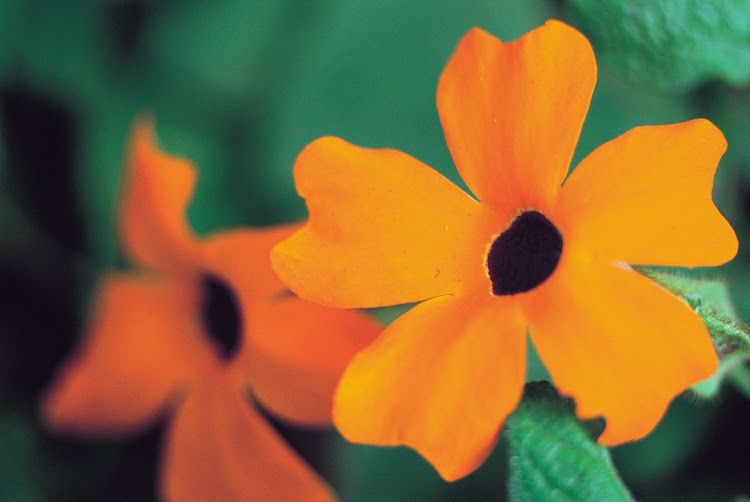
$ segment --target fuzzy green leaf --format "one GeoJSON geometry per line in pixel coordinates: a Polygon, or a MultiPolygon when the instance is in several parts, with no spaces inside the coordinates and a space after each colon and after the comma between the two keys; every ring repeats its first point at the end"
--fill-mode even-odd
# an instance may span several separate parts
{"type": "Polygon", "coordinates": [[[610,68],[633,80],[647,83],[666,89],[685,89],[714,78],[720,78],[737,87],[750,84],[750,1],[740,0],[569,0],[574,21],[590,39],[600,60],[610,68]]]}
{"type": "Polygon", "coordinates": [[[533,382],[526,385],[523,398],[516,410],[505,422],[505,434],[508,440],[509,462],[509,496],[513,502],[560,501],[564,502],[603,500],[615,502],[633,500],[614,468],[607,449],[597,444],[592,438],[586,424],[579,422],[575,415],[573,400],[561,398],[554,387],[548,382],[533,382]]]}
{"type": "Polygon", "coordinates": [[[730,381],[750,397],[750,374],[744,364],[750,357],[750,339],[748,327],[739,320],[732,305],[726,285],[722,281],[691,278],[683,274],[678,274],[639,266],[638,271],[666,288],[681,298],[699,314],[707,327],[720,360],[720,367],[712,377],[693,386],[693,391],[703,397],[712,397],[718,392],[721,382],[726,379],[730,381]]]}

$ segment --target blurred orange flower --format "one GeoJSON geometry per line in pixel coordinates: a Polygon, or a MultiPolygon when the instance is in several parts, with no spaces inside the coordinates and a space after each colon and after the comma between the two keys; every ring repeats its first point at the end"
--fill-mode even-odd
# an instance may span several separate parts
{"type": "Polygon", "coordinates": [[[319,138],[300,154],[295,167],[296,188],[309,204],[309,224],[272,250],[272,264],[283,281],[301,297],[335,307],[371,307],[422,301],[391,325],[350,363],[334,396],[334,423],[351,441],[385,445],[405,444],[417,450],[449,481],[474,471],[493,448],[502,422],[518,402],[524,381],[527,331],[560,391],[575,398],[580,418],[606,417],[601,443],[612,445],[640,438],[655,426],[673,396],[715,372],[718,363],[707,331],[698,315],[679,299],[624,264],[691,266],[721,265],[737,253],[737,237],[711,201],[712,176],[727,145],[720,131],[706,120],[634,129],[595,150],[565,179],[596,81],[596,64],[591,45],[578,31],[553,20],[516,41],[505,44],[479,29],[472,29],[460,42],[439,80],[437,105],[447,144],[459,173],[478,201],[414,158],[397,151],[359,148],[334,137],[319,138]]]}
{"type": "Polygon", "coordinates": [[[120,230],[125,253],[139,268],[136,272],[110,274],[99,287],[84,341],[57,377],[43,403],[43,415],[55,430],[76,434],[137,433],[163,416],[171,417],[165,437],[161,493],[166,500],[188,501],[304,500],[327,501],[335,498],[329,487],[277,434],[247,399],[251,396],[274,415],[296,424],[323,425],[330,423],[331,397],[337,381],[352,355],[376,336],[379,326],[363,313],[322,307],[291,296],[270,268],[270,247],[294,232],[300,225],[283,225],[262,230],[240,229],[220,232],[202,240],[194,237],[183,215],[192,193],[197,173],[188,161],[160,153],[153,144],[153,124],[142,120],[135,123],[121,209],[120,230]]]}

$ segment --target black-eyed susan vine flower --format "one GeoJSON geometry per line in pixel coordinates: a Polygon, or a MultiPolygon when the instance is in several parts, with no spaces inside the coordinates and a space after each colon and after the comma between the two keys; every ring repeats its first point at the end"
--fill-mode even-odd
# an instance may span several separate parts
{"type": "Polygon", "coordinates": [[[580,418],[605,417],[607,427],[599,439],[606,446],[637,439],[651,431],[674,396],[714,372],[718,363],[708,332],[697,314],[676,297],[626,265],[714,266],[730,260],[737,252],[736,234],[711,201],[712,176],[727,145],[721,132],[706,120],[636,128],[596,149],[565,179],[596,81],[596,64],[591,46],[579,32],[555,20],[507,44],[475,28],[459,42],[438,83],[437,105],[447,144],[459,173],[477,199],[472,198],[429,167],[400,151],[359,148],[331,136],[316,140],[302,151],[293,170],[297,188],[311,212],[307,225],[272,250],[272,264],[283,281],[301,297],[334,307],[368,307],[421,302],[393,323],[349,364],[334,396],[334,424],[351,441],[381,445],[408,445],[423,455],[447,481],[471,473],[492,450],[504,419],[518,403],[524,381],[527,332],[560,391],[575,398],[580,418]]]}
{"type": "Polygon", "coordinates": [[[190,162],[161,153],[153,144],[153,125],[142,119],[134,127],[120,211],[119,228],[126,256],[138,267],[134,272],[109,274],[99,287],[82,345],[62,369],[43,402],[42,412],[48,424],[56,430],[77,434],[133,434],[165,416],[169,422],[165,435],[160,488],[164,499],[172,501],[278,501],[301,500],[329,501],[335,498],[329,487],[278,435],[249,401],[250,397],[273,414],[294,424],[319,425],[330,423],[331,398],[336,383],[350,357],[378,334],[379,327],[363,313],[322,307],[292,296],[271,270],[269,252],[272,246],[299,228],[298,223],[259,230],[235,229],[200,238],[193,235],[183,215],[195,185],[196,173],[190,162]]]}

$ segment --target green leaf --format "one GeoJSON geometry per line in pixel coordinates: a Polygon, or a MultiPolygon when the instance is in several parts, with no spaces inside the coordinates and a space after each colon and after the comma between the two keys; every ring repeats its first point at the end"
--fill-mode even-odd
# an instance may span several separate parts
{"type": "Polygon", "coordinates": [[[505,500],[506,488],[504,483],[507,458],[503,442],[499,442],[498,446],[479,468],[470,475],[450,483],[442,480],[432,466],[415,451],[405,447],[387,448],[347,443],[343,438],[334,443],[336,448],[336,468],[332,481],[341,500],[353,502],[412,501],[494,501],[501,502],[505,500]]]}
{"type": "Polygon", "coordinates": [[[548,501],[584,501],[605,500],[615,502],[633,500],[614,468],[608,450],[594,441],[588,430],[594,423],[583,424],[576,419],[573,400],[561,398],[553,386],[547,382],[533,382],[526,385],[522,401],[505,423],[505,434],[508,440],[509,460],[509,489],[510,499],[515,502],[548,501]]]}
{"type": "Polygon", "coordinates": [[[720,367],[712,377],[693,386],[692,390],[700,396],[708,398],[716,395],[723,380],[728,379],[741,391],[750,397],[750,373],[744,364],[750,357],[750,337],[748,333],[748,327],[739,320],[734,310],[726,285],[722,281],[691,278],[686,275],[638,266],[637,270],[649,278],[662,285],[682,299],[699,314],[707,327],[720,360],[720,367]]]}
{"type": "Polygon", "coordinates": [[[569,0],[575,24],[589,37],[601,62],[632,80],[651,84],[664,89],[686,89],[710,79],[720,78],[737,87],[750,84],[750,2],[740,0],[569,0]]]}
{"type": "Polygon", "coordinates": [[[611,450],[611,454],[621,476],[630,486],[659,485],[665,478],[676,475],[693,461],[699,453],[703,443],[695,438],[701,438],[708,434],[715,425],[717,416],[721,408],[719,401],[696,400],[692,393],[683,393],[675,398],[670,404],[667,411],[654,430],[642,439],[622,444],[611,450]]]}

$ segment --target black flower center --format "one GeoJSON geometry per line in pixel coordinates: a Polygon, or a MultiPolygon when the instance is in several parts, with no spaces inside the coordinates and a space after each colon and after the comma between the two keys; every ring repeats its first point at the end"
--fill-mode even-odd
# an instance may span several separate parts
{"type": "Polygon", "coordinates": [[[545,281],[554,271],[559,261],[563,246],[562,235],[552,222],[538,211],[528,210],[517,216],[510,226],[497,237],[491,245],[487,256],[486,265],[492,284],[492,292],[499,297],[530,291],[545,281]]]}
{"type": "Polygon", "coordinates": [[[241,314],[235,296],[227,283],[212,274],[206,274],[202,276],[200,288],[201,300],[201,318],[205,332],[209,334],[212,340],[217,344],[221,357],[226,360],[231,359],[235,353],[239,342],[240,334],[241,314]]]}

